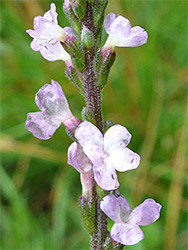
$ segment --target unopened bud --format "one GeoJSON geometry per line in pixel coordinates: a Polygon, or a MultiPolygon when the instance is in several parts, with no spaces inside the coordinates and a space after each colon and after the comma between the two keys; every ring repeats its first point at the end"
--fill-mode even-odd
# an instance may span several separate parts
{"type": "Polygon", "coordinates": [[[84,46],[89,49],[93,47],[94,45],[94,36],[91,30],[90,30],[85,26],[83,26],[81,36],[81,40],[84,46]]]}
{"type": "Polygon", "coordinates": [[[83,96],[85,96],[84,93],[84,88],[83,86],[81,77],[82,77],[80,73],[74,68],[71,65],[69,68],[68,66],[65,70],[66,75],[67,77],[70,81],[80,92],[83,96]]]}
{"type": "Polygon", "coordinates": [[[91,109],[90,109],[86,107],[84,107],[82,111],[82,119],[85,120],[90,121],[90,122],[94,121],[94,115],[91,109]]]}
{"type": "Polygon", "coordinates": [[[72,7],[75,14],[78,18],[79,19],[81,20],[84,19],[86,11],[86,4],[85,0],[72,0],[72,7]]]}
{"type": "Polygon", "coordinates": [[[70,24],[74,31],[78,34],[80,34],[81,30],[81,23],[78,19],[73,10],[70,0],[66,0],[64,3],[63,8],[63,10],[67,18],[70,23],[70,24]]]}

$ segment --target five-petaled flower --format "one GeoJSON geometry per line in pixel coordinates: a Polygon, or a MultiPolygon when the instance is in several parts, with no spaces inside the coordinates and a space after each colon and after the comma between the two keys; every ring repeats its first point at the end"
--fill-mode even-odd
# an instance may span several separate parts
{"type": "MultiPolygon", "coordinates": [[[[127,148],[127,146],[131,139],[131,135],[126,128],[120,125],[115,125],[108,129],[104,135],[104,137],[98,128],[88,121],[83,121],[78,127],[75,131],[75,136],[82,148],[85,154],[90,160],[93,165],[93,171],[95,180],[100,187],[105,190],[114,190],[118,188],[119,184],[117,179],[116,170],[122,172],[133,169],[137,168],[140,162],[140,156],[127,148]]],[[[74,163],[73,166],[76,168],[74,163]]]]}
{"type": "Polygon", "coordinates": [[[129,204],[125,198],[121,195],[115,196],[113,194],[109,194],[102,199],[100,207],[105,214],[116,223],[112,226],[110,234],[112,239],[124,245],[132,245],[136,244],[144,238],[144,234],[138,225],[144,225],[142,226],[148,225],[154,222],[158,219],[160,215],[161,205],[157,203],[152,199],[147,199],[137,207],[131,211],[129,204]]]}
{"type": "Polygon", "coordinates": [[[103,49],[109,49],[109,48],[113,50],[115,46],[122,47],[136,47],[144,44],[147,42],[148,36],[147,32],[142,28],[140,26],[136,26],[132,28],[130,23],[128,19],[120,15],[117,15],[113,13],[109,13],[106,17],[104,22],[104,26],[106,31],[109,35],[103,49]]]}
{"type": "Polygon", "coordinates": [[[31,43],[31,48],[35,51],[40,51],[40,52],[45,59],[50,61],[63,60],[68,65],[66,66],[71,66],[72,64],[71,58],[70,56],[64,49],[60,42],[60,41],[64,41],[64,40],[68,34],[72,35],[73,33],[72,28],[68,27],[62,28],[58,25],[56,7],[54,3],[52,3],[49,11],[48,11],[43,15],[45,16],[38,16],[34,18],[34,30],[27,30],[27,33],[34,39],[31,43]]]}
{"type": "Polygon", "coordinates": [[[80,124],[80,120],[75,117],[70,111],[68,103],[60,85],[56,81],[52,80],[50,84],[45,84],[37,93],[35,97],[35,101],[41,112],[28,113],[26,123],[26,128],[37,138],[46,140],[52,137],[58,127],[62,124],[63,122],[67,129],[73,131],[80,124]]]}

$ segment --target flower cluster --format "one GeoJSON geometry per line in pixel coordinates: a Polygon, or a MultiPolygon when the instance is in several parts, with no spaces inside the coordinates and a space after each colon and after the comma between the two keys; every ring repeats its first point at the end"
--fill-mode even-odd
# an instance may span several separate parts
{"type": "Polygon", "coordinates": [[[102,113],[100,116],[102,128],[97,124],[99,117],[96,116],[102,111],[97,109],[100,105],[100,95],[98,99],[96,97],[106,83],[109,71],[115,59],[114,47],[133,47],[140,46],[146,43],[148,38],[148,34],[143,28],[136,26],[132,28],[128,19],[122,16],[111,13],[107,15],[104,21],[104,27],[108,35],[106,42],[100,49],[101,36],[100,34],[104,11],[106,6],[105,1],[101,1],[100,6],[92,5],[90,0],[85,6],[85,1],[73,1],[65,0],[63,8],[66,15],[70,22],[71,27],[62,27],[58,25],[56,7],[53,2],[49,10],[42,16],[38,16],[34,18],[34,30],[27,30],[27,33],[34,39],[31,43],[31,48],[35,51],[39,51],[46,60],[50,61],[63,60],[66,64],[66,74],[69,79],[85,96],[86,106],[83,110],[88,111],[83,114],[83,122],[74,116],[70,110],[67,100],[60,85],[54,80],[40,88],[35,97],[35,101],[40,111],[27,114],[26,127],[35,137],[45,140],[51,138],[59,126],[63,123],[74,140],[68,150],[68,164],[71,165],[79,172],[82,186],[82,195],[86,201],[93,199],[93,187],[97,184],[101,189],[112,192],[101,199],[100,209],[111,219],[115,222],[111,230],[111,237],[113,241],[116,241],[124,245],[131,245],[136,244],[144,238],[143,233],[139,227],[141,225],[147,225],[155,221],[159,218],[160,214],[161,205],[150,199],[146,200],[132,211],[126,199],[116,192],[119,185],[118,179],[116,171],[120,172],[124,172],[135,169],[139,166],[140,160],[140,156],[127,147],[131,139],[131,135],[126,128],[118,124],[110,126],[104,134],[103,129],[102,113]],[[87,10],[87,6],[90,6],[89,13],[93,12],[93,24],[85,17],[87,10]],[[91,122],[94,116],[96,126],[91,122]],[[89,98],[94,102],[92,104],[89,98]],[[101,18],[97,19],[101,14],[101,18]],[[92,87],[88,87],[91,83],[92,87]]]}

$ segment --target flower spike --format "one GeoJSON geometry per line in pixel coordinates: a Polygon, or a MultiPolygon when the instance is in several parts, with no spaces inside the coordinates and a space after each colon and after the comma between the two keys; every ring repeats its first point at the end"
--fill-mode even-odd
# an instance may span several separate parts
{"type": "Polygon", "coordinates": [[[160,211],[162,206],[158,203],[157,203],[152,199],[147,199],[133,210],[132,213],[129,204],[125,198],[121,195],[115,196],[113,194],[109,194],[102,199],[100,206],[103,212],[111,219],[116,223],[112,227],[111,232],[111,236],[113,240],[118,242],[124,245],[132,245],[136,244],[144,238],[144,235],[142,231],[139,226],[142,225],[148,225],[156,221],[160,216],[160,211]]]}
{"type": "Polygon", "coordinates": [[[46,140],[52,137],[58,127],[64,122],[65,127],[70,130],[74,130],[78,126],[80,122],[76,117],[74,117],[69,108],[69,106],[65,96],[60,85],[56,81],[52,80],[50,84],[45,84],[37,93],[35,97],[35,101],[41,112],[28,113],[26,123],[26,128],[36,137],[40,139],[46,140]]]}
{"type": "Polygon", "coordinates": [[[104,49],[108,48],[113,50],[115,46],[122,47],[135,47],[140,46],[146,43],[148,38],[148,35],[146,31],[142,28],[138,26],[131,28],[131,25],[128,19],[120,15],[117,15],[113,13],[109,13],[106,17],[104,22],[104,26],[106,31],[109,35],[105,44],[103,48],[104,49]]]}

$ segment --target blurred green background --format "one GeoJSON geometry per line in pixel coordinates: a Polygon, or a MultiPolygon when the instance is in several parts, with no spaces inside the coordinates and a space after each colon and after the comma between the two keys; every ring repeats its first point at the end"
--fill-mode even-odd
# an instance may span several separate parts
{"type": "MultiPolygon", "coordinates": [[[[187,1],[146,1],[110,0],[106,13],[113,12],[121,14],[129,18],[133,26],[138,25],[144,27],[149,35],[148,44],[137,48],[116,48],[117,58],[111,72],[108,83],[102,94],[104,117],[126,126],[133,136],[129,147],[141,155],[142,160],[138,169],[119,174],[120,191],[128,200],[133,208],[149,196],[163,205],[160,219],[151,225],[142,228],[146,238],[138,244],[133,246],[126,246],[125,249],[135,250],[166,249],[188,249],[187,212],[188,205],[187,196],[188,185],[186,167],[186,131],[187,67],[187,1]]],[[[68,165],[66,153],[71,141],[62,125],[50,140],[44,141],[36,139],[25,128],[26,113],[39,110],[34,101],[34,97],[39,88],[53,79],[61,84],[69,102],[74,115],[81,118],[80,114],[85,102],[77,91],[66,78],[64,73],[65,65],[62,61],[48,62],[37,52],[30,50],[31,39],[25,30],[33,27],[33,18],[38,15],[43,15],[49,8],[51,1],[23,0],[8,1],[1,1],[1,42],[0,46],[1,62],[1,178],[0,186],[1,190],[1,249],[14,249],[18,250],[27,249],[39,250],[46,249],[56,250],[65,249],[89,249],[89,238],[87,234],[82,228],[77,201],[82,192],[78,174],[72,167],[68,165]]],[[[69,25],[62,12],[62,1],[54,1],[57,7],[59,24],[63,26],[69,25]]]]}

